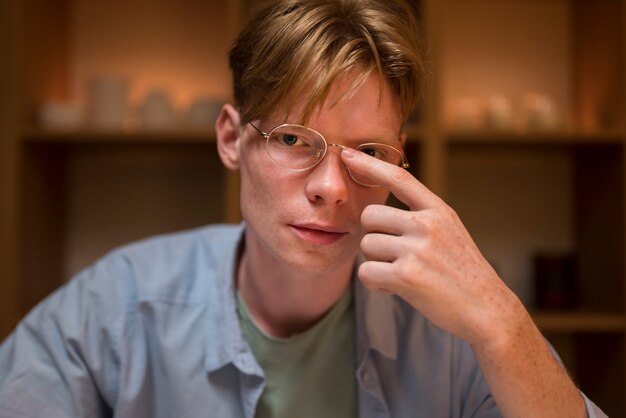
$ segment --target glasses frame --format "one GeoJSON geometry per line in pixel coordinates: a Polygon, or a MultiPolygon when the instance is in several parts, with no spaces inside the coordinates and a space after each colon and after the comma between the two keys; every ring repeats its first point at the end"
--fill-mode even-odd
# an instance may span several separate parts
{"type": "MultiPolygon", "coordinates": [[[[329,143],[323,135],[314,129],[300,125],[287,123],[281,124],[273,128],[268,132],[263,131],[256,126],[252,122],[248,122],[266,141],[266,151],[271,161],[281,169],[293,172],[302,172],[310,170],[319,165],[326,155],[329,147],[335,147],[342,150],[349,147],[344,145],[332,143],[329,143]],[[269,152],[269,140],[273,132],[284,127],[291,127],[304,128],[318,135],[324,141],[324,148],[321,155],[314,164],[308,167],[296,169],[297,168],[287,168],[277,163],[269,152]]],[[[404,169],[408,169],[410,166],[407,159],[402,145],[399,149],[389,144],[377,142],[366,142],[358,145],[355,149],[359,150],[361,148],[370,145],[382,146],[390,148],[398,152],[401,156],[402,160],[399,166],[404,169]]],[[[357,180],[347,167],[345,168],[353,181],[358,184],[367,187],[381,187],[378,185],[367,184],[357,180]]]]}

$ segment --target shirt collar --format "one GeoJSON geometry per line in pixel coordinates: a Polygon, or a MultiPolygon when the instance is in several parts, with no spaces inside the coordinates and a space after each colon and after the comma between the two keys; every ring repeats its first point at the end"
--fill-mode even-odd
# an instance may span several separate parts
{"type": "MultiPolygon", "coordinates": [[[[207,279],[216,281],[214,306],[220,306],[217,321],[210,321],[207,341],[205,366],[208,372],[216,371],[231,362],[246,374],[263,375],[242,333],[237,311],[234,277],[238,260],[237,253],[244,237],[245,223],[242,222],[235,231],[223,239],[217,240],[213,236],[208,245],[219,254],[219,266],[214,276],[207,279]]],[[[366,289],[356,275],[359,265],[365,260],[363,256],[357,256],[353,279],[356,316],[358,357],[362,358],[369,349],[375,350],[386,357],[395,360],[397,356],[397,336],[394,310],[396,305],[395,296],[372,292],[366,289]]]]}
{"type": "Polygon", "coordinates": [[[245,225],[243,221],[230,236],[217,240],[213,239],[208,245],[220,255],[217,259],[218,267],[214,277],[209,277],[208,280],[214,280],[216,300],[213,300],[215,306],[219,307],[217,320],[211,318],[210,328],[206,344],[206,352],[205,367],[209,373],[217,370],[232,362],[243,373],[254,375],[262,375],[262,371],[256,362],[248,344],[243,337],[237,312],[235,283],[234,278],[238,259],[237,255],[244,236],[245,225]]]}

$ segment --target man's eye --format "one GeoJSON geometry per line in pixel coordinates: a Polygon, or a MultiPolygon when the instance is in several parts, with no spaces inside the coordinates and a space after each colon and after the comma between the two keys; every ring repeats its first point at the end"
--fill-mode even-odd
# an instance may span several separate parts
{"type": "Polygon", "coordinates": [[[298,138],[296,135],[288,134],[283,134],[281,140],[282,138],[282,142],[286,145],[292,146],[296,144],[298,142],[298,138]]]}
{"type": "Polygon", "coordinates": [[[381,158],[381,152],[376,149],[371,147],[367,147],[365,148],[361,148],[360,150],[366,154],[375,158],[381,158]]]}

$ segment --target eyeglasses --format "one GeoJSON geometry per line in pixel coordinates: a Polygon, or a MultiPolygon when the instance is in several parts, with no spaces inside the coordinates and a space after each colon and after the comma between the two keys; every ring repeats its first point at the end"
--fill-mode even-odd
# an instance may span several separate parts
{"type": "MultiPolygon", "coordinates": [[[[278,166],[289,171],[300,172],[311,169],[320,163],[326,155],[329,146],[341,148],[347,148],[341,144],[329,144],[320,133],[310,128],[295,124],[282,124],[274,128],[268,133],[262,131],[251,122],[248,123],[262,136],[266,139],[266,150],[271,160],[278,166]]],[[[382,161],[407,169],[409,164],[403,151],[387,144],[371,142],[358,145],[355,149],[363,152],[382,161]]],[[[378,187],[373,182],[363,175],[353,173],[348,169],[349,176],[358,184],[369,187],[378,187]]]]}

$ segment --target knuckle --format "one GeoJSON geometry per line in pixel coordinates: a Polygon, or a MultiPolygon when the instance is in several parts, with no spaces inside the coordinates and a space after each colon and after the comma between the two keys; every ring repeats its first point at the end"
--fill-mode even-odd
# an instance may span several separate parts
{"type": "Polygon", "coordinates": [[[361,214],[361,221],[362,223],[366,223],[370,221],[376,216],[377,210],[375,206],[376,205],[367,205],[363,210],[361,214]]]}
{"type": "Polygon", "coordinates": [[[395,265],[395,269],[398,281],[403,289],[413,289],[425,274],[426,274],[427,268],[424,263],[425,262],[420,256],[414,255],[415,256],[406,257],[396,260],[395,265]]]}
{"type": "Polygon", "coordinates": [[[372,263],[364,262],[359,266],[358,271],[358,276],[365,287],[371,290],[371,289],[375,287],[373,281],[373,276],[372,271],[370,267],[372,263]]]}
{"type": "Polygon", "coordinates": [[[423,234],[428,234],[432,232],[434,228],[434,222],[432,217],[425,214],[425,212],[412,212],[410,217],[410,221],[413,229],[423,234]]]}
{"type": "Polygon", "coordinates": [[[444,206],[440,208],[440,210],[447,218],[454,220],[458,220],[459,216],[455,209],[447,205],[444,206]]]}
{"type": "Polygon", "coordinates": [[[396,264],[396,271],[397,277],[399,281],[403,287],[409,287],[413,284],[414,278],[416,274],[417,268],[416,264],[406,259],[400,259],[396,264]]]}
{"type": "Polygon", "coordinates": [[[369,234],[365,234],[361,239],[360,243],[360,247],[363,251],[367,251],[370,247],[371,239],[371,235],[369,234]]]}
{"type": "Polygon", "coordinates": [[[396,264],[395,268],[396,274],[396,280],[399,288],[404,289],[410,289],[414,287],[415,267],[409,263],[403,260],[399,260],[396,264]]]}

